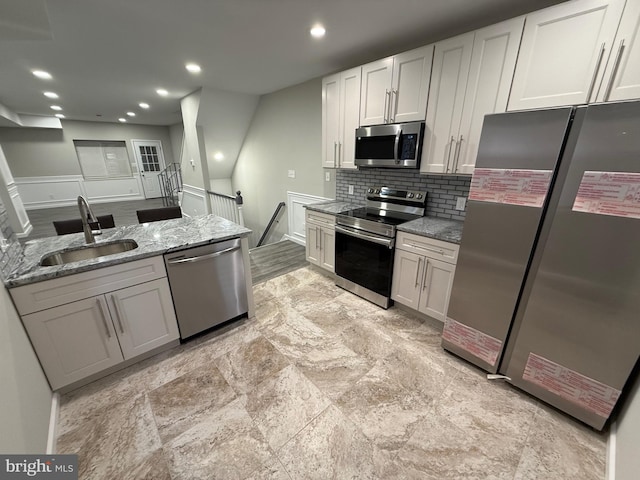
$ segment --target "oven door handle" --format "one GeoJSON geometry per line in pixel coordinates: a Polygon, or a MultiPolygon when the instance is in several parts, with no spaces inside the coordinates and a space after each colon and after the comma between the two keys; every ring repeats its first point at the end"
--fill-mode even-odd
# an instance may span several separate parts
{"type": "Polygon", "coordinates": [[[338,225],[335,226],[335,231],[357,238],[365,240],[388,247],[390,249],[394,248],[394,244],[395,242],[393,238],[382,238],[377,236],[371,235],[358,231],[351,229],[338,225]]]}

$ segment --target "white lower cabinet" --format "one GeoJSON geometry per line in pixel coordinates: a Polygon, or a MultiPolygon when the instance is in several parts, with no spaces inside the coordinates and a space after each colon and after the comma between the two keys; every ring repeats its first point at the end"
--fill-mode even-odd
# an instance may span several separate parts
{"type": "Polygon", "coordinates": [[[313,211],[306,211],[306,224],[305,228],[306,236],[306,259],[311,263],[321,267],[331,272],[335,272],[335,217],[329,214],[325,214],[313,211]]]}
{"type": "Polygon", "coordinates": [[[80,381],[125,361],[151,351],[178,339],[179,333],[171,296],[162,257],[155,257],[28,285],[11,290],[12,296],[34,348],[51,386],[55,390],[80,381]]]}
{"type": "Polygon", "coordinates": [[[399,231],[397,239],[392,286],[392,300],[412,308],[441,321],[445,320],[451,292],[455,270],[455,265],[458,249],[457,245],[399,231]]]}

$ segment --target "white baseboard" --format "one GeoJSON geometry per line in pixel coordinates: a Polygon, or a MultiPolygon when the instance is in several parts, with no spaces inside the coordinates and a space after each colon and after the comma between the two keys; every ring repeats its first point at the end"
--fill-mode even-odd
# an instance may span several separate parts
{"type": "Polygon", "coordinates": [[[606,469],[605,480],[615,480],[616,476],[616,462],[617,422],[613,421],[610,427],[610,432],[607,444],[606,465],[606,469]]]}
{"type": "Polygon", "coordinates": [[[50,417],[46,451],[47,454],[56,454],[57,428],[59,412],[59,407],[60,397],[58,393],[54,392],[52,396],[50,417]]]}
{"type": "Polygon", "coordinates": [[[283,239],[289,240],[300,245],[305,246],[307,246],[306,245],[305,241],[299,238],[292,236],[288,234],[283,235],[283,239]]]}

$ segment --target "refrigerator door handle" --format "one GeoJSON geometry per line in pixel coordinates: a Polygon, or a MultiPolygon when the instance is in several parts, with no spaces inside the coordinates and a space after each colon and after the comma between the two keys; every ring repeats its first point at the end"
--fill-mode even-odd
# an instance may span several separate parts
{"type": "Polygon", "coordinates": [[[602,42],[598,58],[593,75],[588,92],[586,98],[585,103],[589,103],[594,89],[599,70],[601,65],[605,50],[606,42],[602,42]]]}
{"type": "Polygon", "coordinates": [[[604,98],[604,101],[608,101],[610,97],[618,70],[622,55],[625,48],[625,39],[622,39],[620,42],[616,57],[614,62],[613,67],[609,81],[604,98]]]}

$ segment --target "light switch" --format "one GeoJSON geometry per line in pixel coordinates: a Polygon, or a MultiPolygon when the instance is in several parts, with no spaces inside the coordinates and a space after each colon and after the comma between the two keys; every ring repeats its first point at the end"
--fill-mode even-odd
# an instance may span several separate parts
{"type": "Polygon", "coordinates": [[[328,182],[331,180],[330,172],[325,172],[325,181],[328,182]]]}
{"type": "Polygon", "coordinates": [[[456,206],[456,210],[461,210],[459,211],[465,210],[466,202],[466,197],[457,197],[456,206]]]}
{"type": "Polygon", "coordinates": [[[295,170],[288,170],[288,177],[291,178],[295,178],[295,170]]]}
{"type": "Polygon", "coordinates": [[[353,185],[349,185],[348,188],[348,193],[349,195],[353,195],[354,193],[354,187],[353,185]]]}

